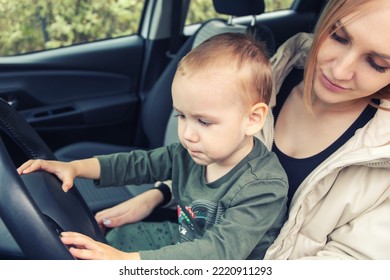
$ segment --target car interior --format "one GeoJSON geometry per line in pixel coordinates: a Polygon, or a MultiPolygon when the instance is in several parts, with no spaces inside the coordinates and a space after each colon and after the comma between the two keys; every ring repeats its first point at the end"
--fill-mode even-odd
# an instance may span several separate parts
{"type": "MultiPolygon", "coordinates": [[[[274,52],[275,40],[271,31],[265,25],[257,24],[254,19],[250,25],[233,24],[228,20],[214,19],[208,21],[200,26],[196,33],[190,37],[167,66],[156,83],[152,88],[141,110],[142,129],[149,145],[146,149],[151,149],[172,143],[178,141],[175,122],[177,118],[172,117],[172,103],[170,87],[175,73],[177,62],[189,51],[211,36],[226,32],[252,32],[256,33],[260,40],[264,41],[269,48],[269,53],[274,52]]],[[[91,180],[84,179],[80,179],[78,183],[79,189],[83,197],[94,211],[111,206],[132,197],[140,191],[153,187],[153,184],[147,184],[141,188],[137,188],[133,186],[102,188],[99,189],[95,188],[91,180]]],[[[106,154],[114,152],[118,152],[129,151],[138,148],[136,147],[111,145],[97,142],[78,142],[64,147],[56,151],[57,158],[63,160],[68,160],[92,157],[98,154],[106,154]]],[[[264,12],[264,1],[258,1],[249,0],[241,1],[232,1],[228,6],[224,0],[213,0],[215,9],[218,13],[228,15],[230,18],[238,16],[255,16],[264,12]]]]}
{"type": "MultiPolygon", "coordinates": [[[[0,259],[74,259],[58,237],[63,230],[71,230],[84,233],[102,242],[107,242],[93,217],[96,212],[124,201],[155,186],[151,183],[139,186],[115,186],[96,189],[92,180],[78,178],[70,192],[62,193],[61,183],[54,175],[42,172],[19,176],[14,169],[29,158],[57,159],[66,161],[117,152],[126,152],[136,149],[151,149],[177,142],[176,118],[172,118],[172,103],[170,87],[178,62],[192,49],[211,36],[226,32],[251,32],[261,41],[265,43],[270,57],[286,39],[299,32],[312,32],[322,8],[326,0],[294,0],[290,9],[266,13],[266,0],[211,0],[215,11],[224,17],[211,19],[193,26],[185,26],[184,20],[191,0],[183,0],[178,6],[174,0],[154,1],[145,1],[142,25],[137,35],[16,56],[0,57],[0,163],[1,167],[0,188],[0,259]]],[[[148,219],[175,219],[176,211],[169,208],[155,210],[148,219]]]]}

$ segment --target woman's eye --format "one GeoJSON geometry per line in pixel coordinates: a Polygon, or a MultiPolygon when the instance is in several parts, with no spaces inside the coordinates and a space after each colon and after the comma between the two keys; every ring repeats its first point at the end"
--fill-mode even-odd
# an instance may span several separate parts
{"type": "Polygon", "coordinates": [[[210,126],[211,124],[212,123],[199,119],[198,122],[203,126],[210,126]]]}
{"type": "Polygon", "coordinates": [[[349,40],[348,39],[343,37],[339,35],[335,32],[334,32],[330,34],[331,39],[332,39],[344,45],[348,44],[349,42],[349,40]]]}
{"type": "Polygon", "coordinates": [[[367,61],[372,68],[376,71],[380,73],[384,73],[385,72],[389,69],[388,67],[384,67],[379,65],[376,63],[375,62],[372,57],[369,56],[367,59],[367,61]]]}

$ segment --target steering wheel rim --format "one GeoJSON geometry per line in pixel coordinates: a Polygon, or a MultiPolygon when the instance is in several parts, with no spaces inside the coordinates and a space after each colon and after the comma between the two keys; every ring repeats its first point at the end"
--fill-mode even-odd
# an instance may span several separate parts
{"type": "MultiPolygon", "coordinates": [[[[17,172],[8,151],[0,139],[0,185],[0,216],[27,259],[74,259],[67,248],[61,241],[59,237],[60,232],[69,230],[83,233],[98,241],[106,243],[105,238],[91,212],[75,186],[65,194],[61,188],[61,182],[53,175],[43,171],[36,172],[20,176],[17,172]]],[[[21,115],[5,101],[0,98],[0,127],[21,149],[31,159],[45,159],[56,160],[55,156],[42,139],[21,115]]]]}

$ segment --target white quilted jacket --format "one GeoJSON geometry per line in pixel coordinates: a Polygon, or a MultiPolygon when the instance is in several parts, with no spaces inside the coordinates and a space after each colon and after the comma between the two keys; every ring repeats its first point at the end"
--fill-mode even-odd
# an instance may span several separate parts
{"type": "MultiPolygon", "coordinates": [[[[289,213],[289,218],[282,229],[280,235],[266,253],[265,259],[292,259],[307,258],[330,259],[390,259],[390,111],[378,110],[373,119],[365,126],[357,131],[355,135],[334,154],[314,170],[299,187],[293,198],[289,213]]],[[[306,54],[312,40],[309,34],[301,33],[287,41],[278,51],[272,59],[276,84],[275,93],[279,90],[281,84],[293,66],[302,66],[306,58],[306,54]]],[[[266,125],[258,137],[270,147],[273,140],[273,118],[271,113],[266,125]]],[[[390,108],[390,101],[381,101],[383,106],[390,108]]]]}

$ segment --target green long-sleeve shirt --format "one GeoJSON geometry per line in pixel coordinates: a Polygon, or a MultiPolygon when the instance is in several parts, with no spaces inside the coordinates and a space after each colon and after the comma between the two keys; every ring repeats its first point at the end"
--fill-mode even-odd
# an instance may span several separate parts
{"type": "Polygon", "coordinates": [[[286,175],[276,156],[265,147],[259,140],[255,138],[253,151],[243,159],[235,168],[219,179],[211,183],[206,183],[203,176],[205,167],[195,163],[180,143],[148,151],[139,150],[130,152],[97,157],[101,166],[101,179],[97,182],[97,186],[104,186],[153,183],[157,181],[172,180],[172,192],[179,205],[179,228],[181,236],[181,242],[175,245],[164,247],[158,250],[144,251],[140,252],[142,259],[262,259],[266,250],[276,237],[286,218],[286,205],[288,184],[286,175]],[[187,209],[189,214],[185,215],[182,207],[187,209]]]}

